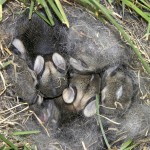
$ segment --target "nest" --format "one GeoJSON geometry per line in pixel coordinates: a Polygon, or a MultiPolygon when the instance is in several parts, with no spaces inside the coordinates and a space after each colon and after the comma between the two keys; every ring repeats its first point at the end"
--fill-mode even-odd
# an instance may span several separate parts
{"type": "MultiPolygon", "coordinates": [[[[3,13],[3,20],[0,31],[0,58],[1,56],[0,63],[0,117],[0,132],[8,137],[13,130],[17,130],[24,129],[24,125],[30,116],[34,113],[30,111],[28,104],[19,102],[19,101],[13,91],[13,83],[9,83],[7,78],[6,75],[6,71],[10,65],[15,66],[13,62],[12,54],[9,50],[8,48],[10,45],[11,41],[13,38],[11,33],[14,33],[13,28],[11,28],[7,31],[5,30],[12,26],[15,22],[14,12],[19,11],[21,11],[25,9],[24,5],[23,5],[17,1],[13,2],[8,2],[10,3],[5,6],[3,13]]],[[[122,24],[133,40],[135,42],[136,46],[141,48],[141,52],[146,61],[150,63],[150,51],[149,47],[150,45],[149,41],[145,41],[143,34],[145,31],[146,25],[144,21],[142,20],[137,19],[133,17],[125,16],[125,17],[122,21],[121,18],[116,17],[121,24],[122,24]]],[[[138,96],[140,97],[141,101],[145,103],[150,106],[150,79],[137,59],[137,58],[134,54],[133,57],[130,68],[131,67],[134,71],[134,72],[139,84],[139,92],[138,96]]],[[[137,142],[142,143],[141,146],[144,147],[144,143],[149,143],[149,141],[144,141],[140,140],[137,142]]],[[[16,139],[11,137],[14,142],[14,143],[18,143],[16,139]]],[[[56,145],[59,144],[57,140],[56,141],[52,141],[52,142],[56,142],[56,145]]],[[[85,29],[88,30],[88,26],[85,25],[85,29]]],[[[90,36],[92,35],[88,35],[86,36],[90,36]]],[[[78,46],[80,45],[75,45],[78,46]]]]}

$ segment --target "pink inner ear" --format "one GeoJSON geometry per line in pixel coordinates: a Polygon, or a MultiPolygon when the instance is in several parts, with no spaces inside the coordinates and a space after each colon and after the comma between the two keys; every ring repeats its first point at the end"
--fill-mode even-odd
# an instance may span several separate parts
{"type": "Polygon", "coordinates": [[[44,66],[44,58],[43,57],[39,55],[39,56],[36,57],[34,64],[34,71],[37,73],[35,74],[39,74],[42,70],[44,66]]]}
{"type": "Polygon", "coordinates": [[[42,123],[46,123],[47,122],[49,118],[45,112],[43,112],[38,116],[39,118],[42,122],[42,123]]]}
{"type": "Polygon", "coordinates": [[[39,118],[43,123],[47,123],[47,122],[49,119],[51,115],[52,105],[50,104],[48,104],[48,108],[46,108],[42,109],[40,115],[38,116],[39,118]]]}

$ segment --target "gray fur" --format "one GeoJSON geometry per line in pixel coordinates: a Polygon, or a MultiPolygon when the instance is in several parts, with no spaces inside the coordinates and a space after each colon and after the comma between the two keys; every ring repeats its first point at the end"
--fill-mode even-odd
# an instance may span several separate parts
{"type": "Polygon", "coordinates": [[[38,55],[36,56],[34,61],[32,67],[31,66],[28,61],[30,59],[27,51],[22,41],[18,39],[14,39],[14,40],[12,43],[17,50],[19,51],[20,55],[20,57],[26,60],[27,64],[35,71],[38,77],[38,88],[42,93],[46,97],[53,98],[61,95],[63,90],[67,87],[68,82],[67,75],[67,67],[66,62],[62,56],[57,53],[52,54],[52,55],[53,56],[49,55],[43,57],[40,55],[38,55]]]}
{"type": "Polygon", "coordinates": [[[43,98],[39,95],[37,90],[36,89],[37,80],[36,77],[35,72],[28,68],[28,67],[25,61],[17,56],[18,55],[14,55],[14,65],[13,64],[8,67],[6,76],[7,78],[8,84],[11,83],[13,87],[14,88],[12,88],[16,96],[17,96],[22,99],[22,100],[31,104],[35,103],[38,99],[42,99],[43,98]],[[15,70],[14,66],[15,68],[16,65],[16,70],[15,70]]]}
{"type": "MultiPolygon", "coordinates": [[[[82,116],[77,115],[69,113],[61,104],[60,107],[57,107],[54,102],[58,101],[62,101],[63,102],[61,97],[52,100],[44,101],[44,103],[45,107],[42,108],[39,106],[38,110],[37,107],[35,109],[38,113],[41,120],[45,119],[43,116],[47,117],[48,122],[47,126],[48,130],[50,133],[50,137],[49,137],[45,134],[42,132],[39,134],[35,136],[33,134],[32,138],[35,142],[38,147],[38,149],[45,149],[43,150],[50,149],[54,149],[56,148],[61,149],[59,148],[71,150],[84,149],[84,145],[88,150],[98,150],[96,149],[102,150],[104,149],[104,145],[101,132],[97,126],[97,122],[95,117],[88,118],[88,119],[82,116]],[[42,117],[41,114],[41,113],[38,112],[42,112],[42,117]]],[[[31,130],[39,128],[34,122],[30,120],[27,123],[28,130],[31,130]]]]}
{"type": "Polygon", "coordinates": [[[35,14],[33,14],[32,19],[29,21],[26,14],[18,20],[16,27],[17,31],[16,34],[16,38],[20,39],[23,43],[31,59],[38,55],[44,55],[48,54],[52,55],[55,52],[57,52],[66,58],[69,62],[72,67],[82,73],[99,71],[107,66],[111,66],[117,64],[124,64],[128,63],[129,56],[128,51],[122,42],[118,34],[117,35],[115,29],[109,28],[101,22],[90,15],[88,13],[77,7],[73,8],[70,6],[64,6],[65,12],[67,16],[70,23],[70,29],[60,24],[60,23],[54,16],[55,24],[54,28],[49,26],[35,14]]]}
{"type": "MultiPolygon", "coordinates": [[[[73,89],[75,94],[74,97],[74,101],[72,103],[68,104],[68,107],[71,111],[78,112],[84,109],[88,102],[92,100],[95,100],[96,94],[100,93],[99,92],[100,81],[101,82],[100,78],[98,74],[88,75],[84,75],[76,74],[74,73],[71,78],[69,82],[70,82],[69,87],[73,89]]],[[[68,90],[68,94],[70,94],[69,89],[67,89],[65,91],[65,95],[67,95],[67,93],[66,91],[68,90]]],[[[63,97],[64,99],[64,96],[63,97]]]]}
{"type": "MultiPolygon", "coordinates": [[[[143,104],[139,101],[141,100],[136,99],[130,108],[123,116],[119,117],[111,118],[113,120],[121,124],[119,125],[114,125],[112,122],[111,124],[108,120],[107,123],[108,127],[106,132],[107,134],[108,140],[116,145],[120,146],[121,144],[122,143],[128,139],[132,139],[135,142],[144,141],[144,139],[146,144],[146,140],[149,144],[150,131],[149,133],[150,115],[150,107],[147,105],[143,103],[143,104]]],[[[110,117],[108,116],[106,115],[106,117],[110,117]]]]}
{"type": "Polygon", "coordinates": [[[102,109],[106,114],[115,115],[120,115],[126,112],[130,106],[133,100],[133,97],[137,88],[134,87],[134,83],[128,72],[127,73],[125,68],[113,67],[111,67],[104,72],[102,79],[102,86],[101,97],[102,109]]]}
{"type": "MultiPolygon", "coordinates": [[[[34,66],[35,72],[38,72],[40,77],[38,79],[38,88],[45,97],[53,98],[61,95],[64,89],[67,87],[68,81],[67,76],[68,78],[66,71],[62,72],[61,72],[57,70],[57,66],[54,66],[54,63],[50,60],[47,61],[43,63],[43,65],[40,64],[40,60],[37,60],[42,57],[37,56],[35,62],[34,66]],[[39,69],[44,71],[42,73],[38,71],[39,69]]],[[[63,64],[64,60],[61,64],[61,60],[58,65],[63,64]]],[[[60,65],[59,67],[61,68],[60,65]]],[[[64,70],[64,65],[63,68],[64,70]]],[[[51,59],[50,57],[49,59],[51,59]]],[[[43,59],[44,61],[44,58],[43,59]]]]}

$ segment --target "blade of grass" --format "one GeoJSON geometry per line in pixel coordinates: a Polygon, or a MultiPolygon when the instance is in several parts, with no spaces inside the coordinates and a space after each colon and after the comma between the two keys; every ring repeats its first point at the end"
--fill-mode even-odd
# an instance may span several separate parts
{"type": "Polygon", "coordinates": [[[140,0],[142,3],[150,9],[150,4],[147,4],[149,3],[144,1],[146,0],[140,0]]]}
{"type": "Polygon", "coordinates": [[[44,20],[47,24],[51,25],[51,24],[47,18],[43,15],[37,11],[35,10],[34,10],[36,14],[44,20]]]}
{"type": "Polygon", "coordinates": [[[52,0],[47,0],[49,4],[55,13],[61,21],[62,22],[64,23],[64,21],[59,11],[56,6],[52,0]]]}
{"type": "Polygon", "coordinates": [[[8,0],[0,0],[0,4],[2,5],[8,0]]]}
{"type": "Polygon", "coordinates": [[[128,5],[127,6],[131,8],[135,11],[148,22],[150,21],[150,18],[144,13],[142,13],[144,12],[135,5],[131,2],[127,0],[123,0],[121,1],[125,3],[124,4],[128,5]]]}
{"type": "Polygon", "coordinates": [[[93,13],[95,13],[95,9],[96,9],[94,5],[88,1],[82,0],[78,0],[80,1],[76,0],[74,1],[81,4],[79,5],[83,5],[81,6],[85,7],[93,13]]]}
{"type": "Polygon", "coordinates": [[[111,3],[115,0],[108,0],[109,4],[113,4],[111,3]]]}
{"type": "Polygon", "coordinates": [[[51,24],[53,27],[55,23],[54,24],[53,18],[51,13],[45,0],[37,0],[43,7],[46,13],[50,23],[48,24],[51,24]]]}
{"type": "Polygon", "coordinates": [[[4,150],[5,146],[4,144],[1,148],[0,146],[0,150],[4,150]]]}
{"type": "Polygon", "coordinates": [[[150,35],[150,21],[149,21],[146,34],[144,36],[146,39],[147,41],[150,35]]]}
{"type": "Polygon", "coordinates": [[[9,147],[7,147],[3,149],[6,150],[15,150],[9,147]]]}
{"type": "Polygon", "coordinates": [[[67,26],[69,29],[69,22],[65,14],[61,4],[59,0],[54,0],[63,18],[64,22],[67,26]]]}
{"type": "Polygon", "coordinates": [[[126,150],[131,150],[136,147],[137,147],[137,144],[135,144],[125,149],[126,150]]]}
{"type": "Polygon", "coordinates": [[[32,150],[30,145],[29,144],[25,144],[24,147],[24,149],[22,150],[32,150]]]}
{"type": "Polygon", "coordinates": [[[150,17],[150,13],[149,12],[145,12],[146,15],[150,17]]]}
{"type": "Polygon", "coordinates": [[[132,2],[136,4],[136,6],[140,8],[140,7],[145,9],[150,10],[147,6],[140,2],[136,1],[131,0],[133,1],[132,2]]]}
{"type": "Polygon", "coordinates": [[[2,21],[2,4],[0,4],[0,21],[2,21]]]}
{"type": "Polygon", "coordinates": [[[17,136],[23,135],[36,134],[40,133],[40,131],[35,131],[37,130],[33,131],[25,131],[17,132],[13,132],[12,135],[17,136]]]}
{"type": "Polygon", "coordinates": [[[91,4],[92,2],[97,8],[101,10],[102,13],[106,16],[108,20],[110,20],[121,33],[124,38],[129,44],[130,45],[137,56],[138,58],[141,62],[143,66],[149,75],[150,73],[150,68],[148,64],[144,60],[141,54],[139,49],[135,47],[135,44],[134,46],[133,42],[129,37],[129,36],[124,30],[115,20],[109,13],[109,11],[107,11],[107,10],[104,6],[100,4],[96,1],[95,0],[91,0],[91,4]]]}
{"type": "Polygon", "coordinates": [[[31,0],[30,9],[29,7],[30,10],[29,15],[29,19],[31,19],[33,11],[34,6],[34,2],[35,1],[31,0]]]}
{"type": "Polygon", "coordinates": [[[123,150],[131,145],[131,144],[134,142],[130,139],[126,141],[121,145],[120,150],[123,150]]]}
{"type": "Polygon", "coordinates": [[[4,63],[0,63],[0,69],[3,69],[9,65],[13,63],[13,62],[14,61],[10,60],[4,63]]]}
{"type": "Polygon", "coordinates": [[[148,15],[142,11],[142,10],[137,7],[131,2],[126,0],[122,0],[122,2],[131,8],[135,10],[133,11],[135,11],[148,22],[148,25],[146,35],[145,33],[146,40],[148,40],[150,31],[149,25],[150,23],[150,19],[149,15],[148,15]]]}
{"type": "Polygon", "coordinates": [[[0,139],[3,141],[12,148],[14,149],[12,150],[18,150],[18,148],[11,142],[7,139],[1,134],[0,135],[0,139]]]}
{"type": "Polygon", "coordinates": [[[136,144],[133,145],[124,149],[125,150],[131,150],[137,146],[136,144]]]}
{"type": "Polygon", "coordinates": [[[5,0],[0,0],[0,21],[2,21],[2,5],[7,1],[5,0]]]}
{"type": "Polygon", "coordinates": [[[31,149],[25,146],[24,146],[23,150],[31,150],[31,149]]]}
{"type": "MultiPolygon", "coordinates": [[[[82,5],[85,5],[83,6],[88,5],[93,8],[94,8],[94,5],[90,2],[86,0],[80,0],[80,3],[82,3],[82,5]]],[[[78,2],[78,0],[75,1],[78,2]]]]}
{"type": "Polygon", "coordinates": [[[123,1],[122,3],[122,7],[123,15],[124,16],[125,5],[123,1]]]}
{"type": "Polygon", "coordinates": [[[112,149],[111,148],[106,137],[103,127],[100,117],[99,104],[99,96],[97,93],[96,98],[96,111],[98,119],[98,123],[99,123],[102,134],[106,145],[108,149],[108,150],[112,149]]]}

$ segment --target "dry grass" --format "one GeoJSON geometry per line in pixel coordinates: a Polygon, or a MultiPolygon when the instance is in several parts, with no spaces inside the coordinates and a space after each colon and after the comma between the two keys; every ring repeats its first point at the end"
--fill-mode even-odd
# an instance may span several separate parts
{"type": "MultiPolygon", "coordinates": [[[[20,103],[17,97],[14,97],[12,91],[12,84],[7,81],[6,72],[6,70],[9,65],[13,65],[13,61],[11,56],[12,54],[9,50],[8,48],[10,44],[12,37],[10,37],[4,29],[5,25],[7,26],[8,24],[13,23],[15,17],[15,13],[21,12],[25,7],[25,6],[16,0],[15,2],[13,1],[9,1],[11,2],[7,3],[3,10],[3,19],[0,25],[0,134],[2,134],[17,146],[21,147],[27,142],[23,142],[23,139],[19,139],[16,137],[11,135],[12,132],[22,129],[22,130],[25,129],[24,125],[27,120],[32,114],[33,113],[29,111],[29,107],[27,103],[20,103]]],[[[4,143],[5,142],[0,142],[0,147],[2,147],[4,143]]]]}
{"type": "MultiPolygon", "coordinates": [[[[142,55],[145,61],[149,64],[150,64],[150,41],[145,39],[144,34],[146,33],[147,25],[147,24],[143,19],[139,18],[138,17],[137,15],[132,12],[130,11],[132,10],[125,9],[125,14],[128,13],[132,13],[132,16],[130,16],[128,15],[123,18],[117,13],[116,14],[116,20],[122,25],[125,30],[130,36],[130,37],[134,42],[135,46],[139,48],[142,55]]],[[[140,98],[143,100],[145,100],[145,102],[150,104],[150,77],[146,72],[136,56],[134,54],[134,56],[130,65],[131,69],[133,69],[135,72],[137,79],[138,79],[139,87],[140,98]],[[144,83],[147,81],[149,83],[144,83]],[[145,80],[145,82],[142,81],[145,80]]],[[[116,12],[117,12],[117,10],[113,10],[116,12]]]]}

